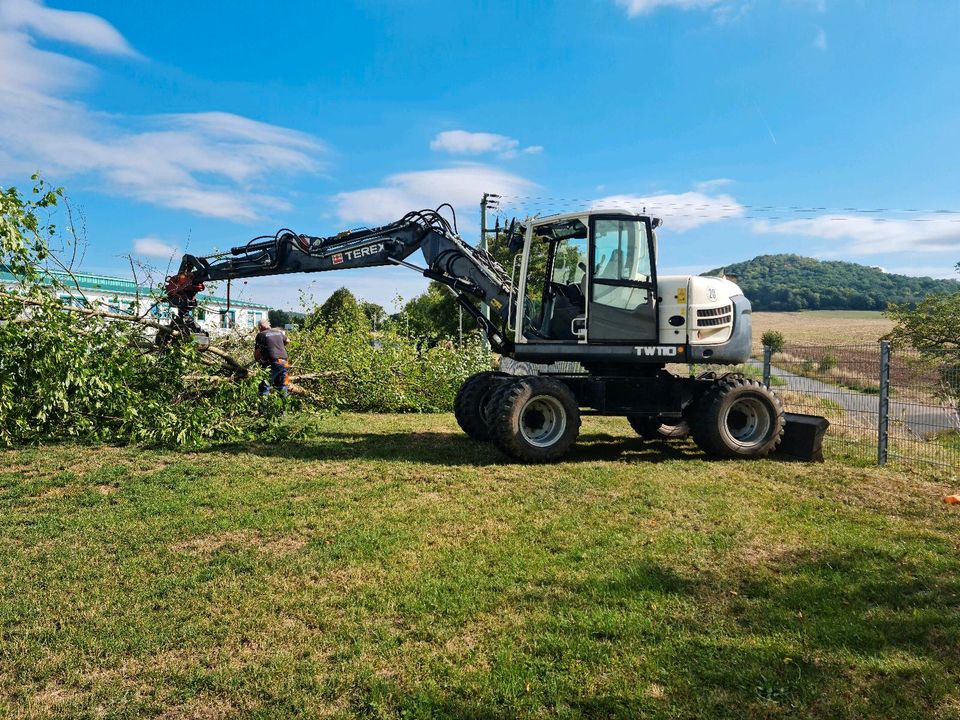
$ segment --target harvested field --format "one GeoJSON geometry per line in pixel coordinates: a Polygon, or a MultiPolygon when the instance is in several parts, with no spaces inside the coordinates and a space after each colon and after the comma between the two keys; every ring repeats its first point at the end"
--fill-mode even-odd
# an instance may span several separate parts
{"type": "Polygon", "coordinates": [[[802,312],[753,312],[753,327],[754,351],[760,353],[760,338],[766,330],[776,330],[783,333],[787,344],[794,345],[848,345],[875,343],[894,328],[894,323],[879,312],[865,311],[806,311],[802,312]]]}

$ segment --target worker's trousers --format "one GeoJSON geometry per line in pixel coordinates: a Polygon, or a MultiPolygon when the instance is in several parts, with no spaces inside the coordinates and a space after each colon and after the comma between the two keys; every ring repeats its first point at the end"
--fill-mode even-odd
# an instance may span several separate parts
{"type": "Polygon", "coordinates": [[[283,358],[270,362],[270,384],[262,380],[259,390],[261,396],[268,396],[271,390],[271,387],[277,389],[281,395],[286,396],[288,393],[288,386],[289,382],[288,371],[289,364],[288,360],[283,358]]]}

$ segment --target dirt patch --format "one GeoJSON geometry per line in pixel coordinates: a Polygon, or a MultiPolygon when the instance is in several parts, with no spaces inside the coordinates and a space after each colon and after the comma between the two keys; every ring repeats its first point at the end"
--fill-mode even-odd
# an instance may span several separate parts
{"type": "Polygon", "coordinates": [[[252,548],[263,553],[273,555],[287,555],[295,553],[303,549],[309,540],[307,535],[293,535],[269,537],[264,537],[260,532],[249,530],[236,530],[197,537],[175,543],[169,546],[170,551],[196,556],[206,556],[214,554],[227,546],[234,545],[246,548],[252,548]]]}
{"type": "Polygon", "coordinates": [[[62,498],[77,494],[81,491],[81,488],[75,485],[66,485],[49,488],[33,496],[32,499],[43,500],[53,500],[62,498]]]}
{"type": "Polygon", "coordinates": [[[158,720],[216,720],[236,715],[238,711],[238,707],[228,699],[220,696],[210,695],[202,695],[183,704],[168,708],[157,716],[158,720]]]}
{"type": "Polygon", "coordinates": [[[73,688],[65,686],[55,679],[50,679],[45,686],[37,690],[26,702],[28,710],[44,714],[48,713],[52,715],[63,709],[63,706],[72,702],[78,697],[78,692],[73,688]]]}
{"type": "Polygon", "coordinates": [[[660,684],[652,683],[645,689],[644,694],[646,697],[659,700],[665,698],[665,690],[660,684]]]}

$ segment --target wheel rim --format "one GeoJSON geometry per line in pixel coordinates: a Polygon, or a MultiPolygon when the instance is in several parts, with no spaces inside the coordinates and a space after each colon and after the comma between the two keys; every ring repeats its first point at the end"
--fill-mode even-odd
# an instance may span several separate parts
{"type": "Polygon", "coordinates": [[[760,398],[750,397],[741,397],[731,404],[722,420],[722,426],[735,444],[742,448],[751,448],[762,444],[767,440],[771,424],[771,415],[768,407],[760,398]]]}
{"type": "Polygon", "coordinates": [[[539,395],[528,400],[523,407],[520,416],[519,429],[525,441],[536,447],[549,447],[556,443],[564,433],[567,423],[566,412],[562,404],[557,398],[547,395],[539,395]]]}

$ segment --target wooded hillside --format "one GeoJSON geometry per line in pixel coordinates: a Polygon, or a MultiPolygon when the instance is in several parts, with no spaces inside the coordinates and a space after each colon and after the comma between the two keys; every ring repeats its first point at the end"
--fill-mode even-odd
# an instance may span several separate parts
{"type": "Polygon", "coordinates": [[[950,293],[960,291],[958,281],[909,276],[887,273],[878,268],[843,261],[823,261],[792,254],[761,255],[751,260],[708,271],[705,275],[717,275],[721,273],[734,277],[756,310],[789,311],[812,309],[851,310],[884,310],[889,303],[914,303],[931,293],[940,292],[950,293]]]}

